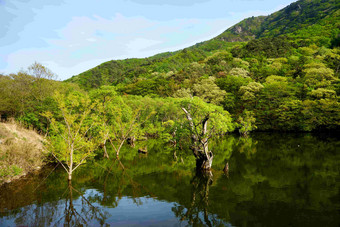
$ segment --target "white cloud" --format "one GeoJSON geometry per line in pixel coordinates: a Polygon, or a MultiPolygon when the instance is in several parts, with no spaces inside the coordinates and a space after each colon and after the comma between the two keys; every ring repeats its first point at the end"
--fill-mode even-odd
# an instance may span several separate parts
{"type": "Polygon", "coordinates": [[[98,40],[95,38],[87,38],[86,40],[90,42],[96,42],[98,40]]]}
{"type": "MultiPolygon", "coordinates": [[[[60,75],[63,80],[73,75],[78,74],[107,60],[150,56],[161,52],[178,50],[214,37],[221,33],[226,29],[246,17],[260,15],[266,15],[270,12],[258,11],[227,12],[230,7],[222,11],[226,18],[206,17],[201,18],[181,8],[180,12],[173,7],[165,7],[172,9],[171,18],[164,17],[160,20],[149,15],[163,14],[163,11],[149,11],[157,8],[147,6],[148,12],[141,6],[135,9],[134,15],[145,15],[143,16],[127,16],[131,12],[130,8],[124,15],[112,9],[113,14],[102,15],[103,7],[96,11],[88,10],[90,13],[97,12],[97,14],[91,15],[87,13],[80,14],[65,5],[58,11],[69,10],[68,15],[79,15],[71,17],[65,16],[61,21],[48,23],[46,18],[51,18],[52,11],[47,11],[42,14],[37,14],[34,21],[39,23],[26,24],[20,33],[14,32],[20,39],[18,44],[0,46],[0,70],[6,73],[18,71],[20,66],[24,68],[37,61],[48,66],[51,70],[60,75]],[[179,12],[185,13],[185,17],[180,17],[179,12]]],[[[208,1],[202,0],[202,4],[208,5],[208,1]]],[[[203,11],[201,15],[205,15],[210,12],[203,11]]],[[[128,8],[125,3],[123,8],[128,8]]]]}
{"type": "Polygon", "coordinates": [[[136,38],[138,39],[131,40],[131,41],[127,43],[127,47],[129,52],[137,52],[145,50],[149,47],[151,47],[157,44],[163,43],[161,42],[163,41],[147,39],[143,38],[136,38]]]}
{"type": "Polygon", "coordinates": [[[222,32],[227,24],[232,22],[223,19],[219,20],[185,19],[158,22],[146,19],[142,17],[126,17],[120,14],[118,14],[110,19],[103,18],[95,15],[92,17],[73,17],[71,21],[63,28],[57,30],[58,38],[50,39],[45,38],[44,41],[49,44],[49,48],[29,49],[25,49],[10,53],[7,58],[8,69],[15,73],[15,67],[19,61],[21,67],[26,67],[36,61],[46,65],[63,79],[82,72],[104,61],[115,59],[121,59],[135,57],[147,57],[165,51],[177,50],[188,46],[194,44],[198,41],[206,40],[206,37],[217,32],[222,32]]]}
{"type": "Polygon", "coordinates": [[[168,5],[185,6],[189,6],[200,3],[204,2],[208,2],[211,0],[129,0],[131,1],[139,4],[148,5],[168,5]]]}

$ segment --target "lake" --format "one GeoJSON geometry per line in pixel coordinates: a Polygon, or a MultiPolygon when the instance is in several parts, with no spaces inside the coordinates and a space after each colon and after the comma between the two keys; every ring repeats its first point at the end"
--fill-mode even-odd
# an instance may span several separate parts
{"type": "Polygon", "coordinates": [[[340,138],[331,133],[316,134],[302,133],[298,134],[292,133],[253,133],[249,138],[241,138],[232,134],[209,144],[215,155],[212,174],[195,173],[195,158],[190,152],[176,151],[158,140],[149,140],[133,148],[126,146],[121,152],[121,162],[110,160],[101,160],[89,161],[75,171],[72,182],[68,183],[66,173],[59,165],[52,164],[35,174],[5,185],[0,188],[0,226],[117,226],[328,226],[340,226],[339,174],[340,170],[340,138]],[[137,153],[138,146],[148,146],[148,155],[137,153]],[[229,172],[222,171],[227,162],[229,167],[229,172]]]}

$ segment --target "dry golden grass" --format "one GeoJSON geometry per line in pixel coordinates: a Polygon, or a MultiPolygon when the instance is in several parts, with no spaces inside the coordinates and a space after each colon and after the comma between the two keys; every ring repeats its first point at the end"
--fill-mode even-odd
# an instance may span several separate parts
{"type": "Polygon", "coordinates": [[[39,168],[43,165],[46,155],[43,149],[43,137],[34,131],[26,129],[13,122],[9,123],[0,123],[0,184],[26,174],[29,172],[39,168]]]}

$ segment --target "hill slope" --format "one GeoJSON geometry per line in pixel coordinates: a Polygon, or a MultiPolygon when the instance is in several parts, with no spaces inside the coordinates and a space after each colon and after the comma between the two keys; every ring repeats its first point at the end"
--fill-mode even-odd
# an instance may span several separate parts
{"type": "MultiPolygon", "coordinates": [[[[210,40],[195,45],[180,51],[163,53],[149,58],[137,59],[115,60],[104,63],[96,67],[71,78],[66,81],[77,83],[86,89],[96,88],[102,85],[116,85],[120,83],[128,84],[135,81],[139,78],[151,78],[155,72],[160,73],[175,72],[183,69],[193,62],[198,62],[202,61],[217,51],[230,50],[240,42],[244,42],[256,39],[267,38],[271,38],[264,41],[265,47],[259,51],[252,49],[254,45],[250,43],[248,47],[242,50],[250,53],[254,51],[260,54],[266,51],[276,45],[283,46],[283,50],[268,50],[276,54],[271,57],[277,57],[282,53],[286,54],[288,49],[292,47],[303,46],[308,46],[311,42],[328,47],[339,44],[339,31],[340,27],[339,18],[339,14],[340,2],[336,0],[300,0],[268,16],[251,17],[244,20],[228,29],[220,35],[210,40]],[[291,38],[283,41],[275,38],[284,35],[291,38]]],[[[238,57],[246,57],[244,53],[238,57]]],[[[258,47],[258,43],[254,46],[258,47]]]]}
{"type": "Polygon", "coordinates": [[[27,173],[41,168],[47,155],[43,148],[43,137],[34,131],[26,129],[22,127],[15,123],[4,123],[0,122],[0,185],[4,183],[20,177],[27,174],[27,173]]]}

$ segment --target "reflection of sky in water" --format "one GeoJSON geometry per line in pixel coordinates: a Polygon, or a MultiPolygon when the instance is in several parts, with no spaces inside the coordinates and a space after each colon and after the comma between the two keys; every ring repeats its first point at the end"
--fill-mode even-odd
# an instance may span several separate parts
{"type": "MultiPolygon", "coordinates": [[[[188,225],[188,221],[181,221],[176,217],[172,211],[173,207],[180,204],[176,203],[171,203],[164,201],[160,201],[154,198],[146,197],[133,198],[124,196],[120,199],[116,208],[103,207],[99,204],[94,202],[92,205],[101,209],[102,213],[108,213],[105,223],[111,226],[184,226],[188,225]]],[[[4,217],[0,223],[0,226],[9,226],[26,225],[30,226],[40,222],[36,220],[36,214],[40,220],[44,214],[34,212],[37,210],[41,211],[46,209],[37,209],[37,205],[33,204],[32,205],[21,208],[21,211],[28,210],[24,218],[19,217],[20,213],[11,217],[4,217]]],[[[58,201],[57,211],[54,215],[52,223],[49,223],[53,226],[62,226],[64,222],[65,199],[58,201]]],[[[80,214],[83,207],[83,204],[80,197],[72,201],[75,208],[80,214]]],[[[94,189],[89,189],[84,193],[85,198],[96,195],[101,197],[103,194],[94,189]]],[[[91,221],[86,224],[90,226],[96,226],[100,224],[95,220],[91,221]]],[[[202,212],[198,215],[203,221],[204,217],[202,212]]],[[[52,205],[46,202],[43,206],[50,206],[52,205]]],[[[223,223],[227,226],[233,226],[229,224],[223,223]]],[[[45,215],[50,215],[47,211],[45,215]]],[[[77,193],[73,193],[75,197],[77,193]]],[[[217,219],[216,215],[213,216],[217,219]]],[[[51,218],[50,216],[45,218],[51,218]]]]}
{"type": "Polygon", "coordinates": [[[110,208],[104,209],[112,215],[107,219],[106,223],[118,225],[132,225],[136,224],[141,225],[153,225],[175,224],[179,222],[170,209],[175,205],[171,203],[156,200],[156,199],[144,197],[138,198],[138,204],[135,203],[132,198],[127,197],[123,197],[119,202],[117,208],[110,208]]]}
{"type": "MultiPolygon", "coordinates": [[[[108,213],[105,223],[116,226],[134,226],[138,225],[147,226],[173,226],[188,225],[186,221],[179,222],[179,221],[171,210],[178,203],[171,203],[163,201],[159,201],[156,199],[148,197],[133,198],[124,196],[120,199],[116,208],[104,207],[95,202],[92,205],[101,209],[102,213],[108,213]]],[[[36,210],[42,211],[44,208],[38,210],[36,205],[32,203],[32,205],[21,208],[21,211],[29,210],[24,217],[24,219],[22,219],[20,213],[16,215],[4,217],[0,223],[0,226],[13,226],[22,225],[22,224],[31,226],[34,223],[38,223],[35,219],[37,214],[41,220],[43,213],[35,213],[36,210]],[[21,222],[22,220],[27,220],[23,222],[21,222]]],[[[59,201],[57,207],[58,207],[57,211],[54,215],[52,225],[63,225],[64,221],[65,199],[59,201]],[[61,223],[57,221],[61,219],[61,223]]],[[[73,201],[74,208],[80,213],[83,206],[81,197],[78,197],[77,193],[73,192],[73,196],[78,198],[73,201]]],[[[103,194],[94,189],[88,189],[83,196],[88,199],[89,196],[98,196],[102,198],[103,194]]],[[[99,224],[96,219],[86,223],[91,226],[99,224]]],[[[48,203],[41,205],[47,207],[53,205],[48,203]]],[[[47,211],[45,215],[49,215],[47,211]]]]}
{"type": "MultiPolygon", "coordinates": [[[[129,196],[125,196],[120,199],[117,199],[118,203],[117,207],[113,208],[106,207],[102,207],[104,212],[109,213],[109,216],[105,223],[117,225],[133,225],[137,224],[148,225],[165,223],[172,224],[178,223],[177,219],[174,215],[171,209],[176,203],[171,203],[163,201],[160,201],[154,198],[146,197],[133,198],[129,196]]],[[[101,197],[104,195],[95,189],[87,189],[84,195],[87,198],[95,195],[101,197]]],[[[81,205],[81,197],[74,203],[80,205],[81,205]]],[[[100,207],[100,204],[96,203],[92,203],[93,206],[100,207]]]]}

